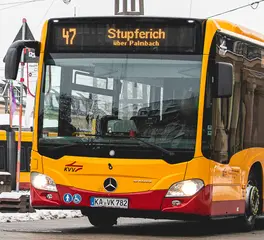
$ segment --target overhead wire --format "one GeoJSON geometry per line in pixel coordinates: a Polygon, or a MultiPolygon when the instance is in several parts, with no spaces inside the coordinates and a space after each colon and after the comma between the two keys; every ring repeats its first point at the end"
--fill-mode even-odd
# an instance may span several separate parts
{"type": "MultiPolygon", "coordinates": [[[[17,1],[6,3],[0,3],[0,6],[6,6],[8,7],[0,8],[0,11],[7,10],[5,9],[10,9],[25,5],[27,4],[40,2],[45,1],[47,0],[31,0],[19,1],[17,0],[17,1]]],[[[50,9],[53,4],[55,0],[53,0],[53,1],[47,12],[45,14],[43,18],[44,18],[50,9]]],[[[0,67],[0,70],[4,70],[4,68],[0,67]]]]}
{"type": "MultiPolygon", "coordinates": [[[[45,13],[42,18],[37,27],[38,29],[44,19],[47,15],[51,9],[56,0],[52,0],[52,1],[45,13]]],[[[33,96],[31,97],[35,97],[35,96],[31,91],[30,89],[28,75],[27,77],[27,85],[28,83],[27,87],[28,86],[27,88],[29,95],[33,96]]],[[[28,67],[28,64],[27,65],[28,67]]]]}
{"type": "Polygon", "coordinates": [[[264,0],[258,0],[260,1],[256,1],[249,4],[243,5],[239,7],[234,8],[220,13],[207,17],[210,18],[218,16],[232,12],[234,12],[241,9],[248,7],[250,7],[255,10],[256,9],[257,9],[260,3],[264,1],[264,0]]]}
{"type": "Polygon", "coordinates": [[[43,16],[37,27],[38,29],[44,19],[47,15],[51,9],[56,0],[52,0],[51,4],[50,5],[43,16]]]}
{"type": "MultiPolygon", "coordinates": [[[[30,0],[26,1],[14,2],[8,4],[4,3],[5,4],[0,4],[0,6],[3,5],[12,5],[7,7],[3,8],[0,8],[0,11],[8,9],[13,8],[24,5],[31,3],[41,2],[42,1],[46,1],[44,0],[30,0]]],[[[27,75],[27,91],[33,98],[34,96],[34,94],[30,91],[29,86],[29,78],[27,75]]],[[[27,74],[28,72],[28,63],[27,65],[27,74]]],[[[1,67],[0,70],[3,70],[1,67]]],[[[53,1],[54,3],[54,0],[53,1]]]]}
{"type": "Polygon", "coordinates": [[[2,8],[0,8],[0,11],[13,8],[24,5],[31,3],[39,2],[44,1],[46,0],[30,0],[28,1],[21,1],[20,3],[14,4],[13,4],[10,6],[2,8]]]}
{"type": "Polygon", "coordinates": [[[12,5],[16,4],[27,3],[35,2],[44,1],[42,0],[22,0],[24,1],[20,1],[5,3],[0,3],[0,6],[12,5]]]}

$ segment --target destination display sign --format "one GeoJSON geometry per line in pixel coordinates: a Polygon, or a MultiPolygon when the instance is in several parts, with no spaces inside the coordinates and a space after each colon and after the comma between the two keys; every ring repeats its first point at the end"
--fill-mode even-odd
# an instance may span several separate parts
{"type": "Polygon", "coordinates": [[[119,18],[112,18],[107,21],[103,18],[95,21],[91,19],[75,21],[60,21],[49,23],[48,34],[48,52],[113,52],[147,52],[168,53],[187,52],[192,53],[199,52],[199,46],[201,43],[201,28],[199,22],[188,23],[187,21],[177,21],[177,19],[173,21],[158,21],[152,20],[146,21],[139,21],[135,18],[123,20],[119,18]]]}

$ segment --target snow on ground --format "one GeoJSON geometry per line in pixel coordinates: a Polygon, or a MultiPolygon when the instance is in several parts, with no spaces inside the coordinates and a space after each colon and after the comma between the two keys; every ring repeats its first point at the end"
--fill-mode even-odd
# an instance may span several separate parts
{"type": "MultiPolygon", "coordinates": [[[[22,222],[27,221],[46,220],[60,219],[69,218],[78,218],[83,216],[80,211],[76,210],[36,210],[36,212],[34,213],[1,213],[0,211],[0,223],[7,222],[22,222]]],[[[22,195],[29,195],[29,191],[22,191],[18,192],[12,191],[13,192],[9,192],[1,193],[0,196],[2,198],[18,198],[22,195]]]]}
{"type": "Polygon", "coordinates": [[[26,193],[21,192],[17,192],[13,191],[14,192],[4,192],[0,193],[0,199],[18,199],[22,196],[25,195],[29,195],[29,193],[25,192],[26,193]]]}
{"type": "Polygon", "coordinates": [[[7,222],[23,222],[27,221],[46,220],[60,219],[71,218],[78,218],[83,216],[80,211],[70,210],[36,210],[36,212],[34,213],[0,213],[0,223],[7,222]]]}

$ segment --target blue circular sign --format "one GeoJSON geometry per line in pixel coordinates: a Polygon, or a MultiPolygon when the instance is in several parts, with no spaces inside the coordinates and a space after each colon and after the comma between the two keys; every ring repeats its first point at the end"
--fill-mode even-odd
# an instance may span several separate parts
{"type": "Polygon", "coordinates": [[[65,203],[71,203],[73,200],[73,198],[71,194],[70,193],[66,193],[65,195],[64,193],[63,199],[65,203]]]}
{"type": "Polygon", "coordinates": [[[78,194],[74,194],[73,198],[73,202],[76,204],[78,204],[82,201],[82,197],[78,194]]]}

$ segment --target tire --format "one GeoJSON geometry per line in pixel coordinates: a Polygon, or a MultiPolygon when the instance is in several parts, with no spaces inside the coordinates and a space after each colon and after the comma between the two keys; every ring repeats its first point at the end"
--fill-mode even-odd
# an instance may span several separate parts
{"type": "Polygon", "coordinates": [[[105,229],[112,228],[116,223],[117,225],[117,217],[108,215],[98,214],[90,214],[87,216],[90,222],[93,226],[97,228],[101,228],[105,229]]]}
{"type": "Polygon", "coordinates": [[[249,175],[248,180],[246,192],[246,207],[244,216],[239,218],[238,221],[239,227],[243,232],[247,232],[252,231],[255,227],[255,222],[259,211],[260,203],[260,198],[258,184],[257,179],[253,171],[251,171],[249,175]]]}

